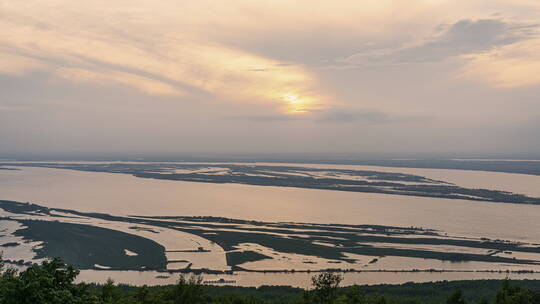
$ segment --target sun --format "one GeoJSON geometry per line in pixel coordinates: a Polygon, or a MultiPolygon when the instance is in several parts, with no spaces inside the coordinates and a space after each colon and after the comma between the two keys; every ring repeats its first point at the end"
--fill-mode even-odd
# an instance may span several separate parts
{"type": "Polygon", "coordinates": [[[297,95],[286,95],[284,99],[289,103],[292,104],[297,104],[301,103],[301,99],[300,101],[297,95]]]}
{"type": "Polygon", "coordinates": [[[298,114],[307,112],[309,110],[311,102],[310,98],[306,97],[301,97],[295,94],[288,94],[282,97],[282,98],[285,102],[285,111],[290,114],[298,114]]]}

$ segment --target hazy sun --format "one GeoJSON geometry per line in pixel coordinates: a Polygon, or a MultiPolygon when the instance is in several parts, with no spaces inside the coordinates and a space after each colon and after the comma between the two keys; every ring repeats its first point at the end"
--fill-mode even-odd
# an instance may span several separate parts
{"type": "Polygon", "coordinates": [[[296,104],[301,103],[301,100],[298,99],[298,96],[294,95],[287,95],[286,97],[285,95],[285,100],[290,103],[292,104],[296,104]]]}
{"type": "Polygon", "coordinates": [[[309,110],[310,104],[312,104],[312,102],[309,98],[305,97],[302,97],[302,98],[297,95],[290,94],[284,96],[283,99],[285,102],[286,112],[290,114],[296,114],[303,113],[309,110]]]}

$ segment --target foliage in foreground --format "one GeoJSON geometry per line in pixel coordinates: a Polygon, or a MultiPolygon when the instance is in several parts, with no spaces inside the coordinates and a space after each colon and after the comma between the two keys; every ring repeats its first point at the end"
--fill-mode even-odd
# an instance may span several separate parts
{"type": "MultiPolygon", "coordinates": [[[[460,289],[456,289],[449,296],[443,297],[436,293],[422,299],[404,295],[410,286],[393,286],[393,293],[389,289],[380,293],[364,292],[368,287],[362,289],[358,286],[339,288],[342,276],[331,273],[323,273],[312,278],[312,289],[308,291],[289,287],[274,287],[271,292],[264,292],[265,288],[257,289],[259,294],[250,292],[250,288],[236,288],[236,293],[226,293],[227,288],[201,285],[201,278],[193,276],[189,278],[181,276],[175,285],[168,286],[148,287],[118,286],[111,280],[102,285],[90,285],[83,283],[74,283],[79,271],[57,259],[39,264],[34,265],[21,272],[11,269],[5,269],[0,259],[0,304],[197,304],[268,304],[273,303],[288,304],[383,304],[402,303],[413,304],[418,303],[465,304],[481,303],[508,304],[540,304],[540,292],[512,284],[507,280],[503,281],[498,291],[493,293],[493,299],[484,299],[474,302],[468,301],[460,289]]],[[[422,289],[422,284],[416,284],[417,288],[422,289]]],[[[429,283],[431,287],[438,283],[429,283]]],[[[384,288],[392,285],[383,285],[384,288]]]]}

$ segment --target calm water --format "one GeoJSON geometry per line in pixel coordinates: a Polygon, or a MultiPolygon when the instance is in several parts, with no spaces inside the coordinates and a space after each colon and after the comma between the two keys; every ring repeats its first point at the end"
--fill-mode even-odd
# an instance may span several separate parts
{"type": "MultiPolygon", "coordinates": [[[[0,199],[32,202],[51,207],[124,215],[194,215],[217,216],[253,220],[356,224],[374,224],[421,227],[439,229],[453,235],[483,237],[540,242],[540,206],[477,202],[470,201],[334,191],[225,184],[198,183],[137,178],[129,175],[44,168],[24,168],[14,171],[0,170],[0,199]]],[[[453,182],[461,186],[503,189],[538,196],[540,177],[536,176],[502,173],[450,170],[316,165],[320,167],[342,167],[417,174],[431,178],[453,182]]],[[[399,283],[410,281],[418,282],[447,279],[504,278],[507,274],[471,273],[361,273],[345,275],[346,283],[352,284],[399,283]]],[[[136,284],[162,284],[174,282],[177,278],[157,279],[158,274],[151,272],[82,271],[80,279],[88,281],[105,281],[109,276],[120,282],[136,284]]],[[[263,284],[288,284],[305,288],[309,282],[310,274],[271,274],[243,273],[233,278],[241,285],[256,286],[263,284]]],[[[517,278],[540,278],[540,274],[526,275],[513,274],[517,278]]],[[[206,279],[218,279],[208,275],[206,279]]]]}
{"type": "MultiPolygon", "coordinates": [[[[540,279],[540,274],[532,274],[463,272],[430,273],[426,272],[365,272],[363,273],[349,273],[341,274],[345,277],[342,285],[351,285],[356,284],[360,285],[389,284],[402,284],[408,282],[424,282],[450,280],[498,279],[503,279],[507,278],[514,279],[540,279]]],[[[251,273],[241,272],[235,275],[204,275],[202,279],[211,281],[222,278],[237,281],[233,285],[253,287],[257,287],[263,285],[286,285],[304,288],[309,288],[311,283],[311,277],[317,273],[251,273]]],[[[166,278],[155,278],[163,273],[151,272],[125,271],[104,271],[82,270],[77,280],[84,282],[104,282],[109,278],[114,278],[115,282],[137,285],[158,285],[173,284],[178,280],[179,274],[173,274],[166,278]]]]}
{"type": "MultiPolygon", "coordinates": [[[[144,179],[123,174],[101,173],[45,168],[23,168],[16,171],[0,170],[0,198],[32,202],[52,207],[126,215],[203,215],[267,221],[282,221],[357,224],[375,224],[422,227],[439,229],[451,234],[533,241],[540,242],[540,206],[482,202],[363,193],[231,184],[220,184],[144,179]]],[[[485,177],[493,175],[495,180],[502,175],[506,176],[509,184],[513,184],[512,178],[537,180],[538,176],[482,172],[485,177]]],[[[435,170],[440,178],[448,170],[435,170]]],[[[476,176],[477,172],[462,171],[458,174],[469,174],[476,176]]]]}

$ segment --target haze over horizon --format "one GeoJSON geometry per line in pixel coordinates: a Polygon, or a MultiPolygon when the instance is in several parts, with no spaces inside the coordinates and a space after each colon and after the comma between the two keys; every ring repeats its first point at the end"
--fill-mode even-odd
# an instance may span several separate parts
{"type": "Polygon", "coordinates": [[[308,152],[314,155],[505,155],[540,156],[540,34],[540,2],[531,0],[424,0],[408,1],[374,0],[352,1],[236,1],[221,5],[211,1],[161,1],[157,4],[146,1],[12,1],[0,0],[0,155],[113,155],[128,154],[167,155],[205,153],[215,155],[280,153],[284,155],[308,152]]]}

